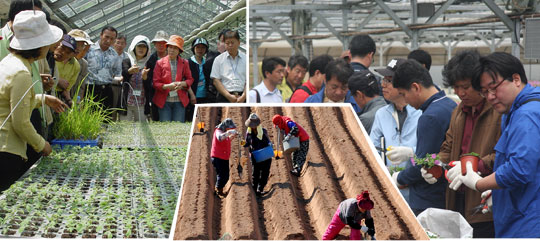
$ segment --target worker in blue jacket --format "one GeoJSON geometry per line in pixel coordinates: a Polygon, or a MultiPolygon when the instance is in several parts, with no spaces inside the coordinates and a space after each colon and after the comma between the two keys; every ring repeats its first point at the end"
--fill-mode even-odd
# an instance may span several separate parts
{"type": "Polygon", "coordinates": [[[496,154],[493,174],[483,178],[473,171],[471,164],[467,163],[467,174],[449,178],[451,182],[450,188],[456,190],[463,184],[472,189],[483,192],[482,196],[487,197],[492,188],[492,200],[487,199],[487,203],[492,206],[496,238],[540,238],[540,150],[539,146],[540,140],[540,89],[527,84],[527,78],[522,64],[519,59],[507,53],[496,52],[480,59],[481,64],[478,71],[481,77],[473,79],[472,84],[475,89],[480,91],[491,104],[496,111],[503,114],[501,124],[501,136],[495,147],[496,154]]]}
{"type": "MultiPolygon", "coordinates": [[[[428,154],[439,153],[441,145],[445,139],[445,135],[448,129],[453,109],[457,106],[456,103],[445,95],[444,91],[438,91],[433,82],[427,69],[415,60],[407,60],[396,69],[393,79],[393,85],[405,99],[407,103],[423,112],[418,120],[417,129],[417,136],[416,153],[410,146],[400,146],[394,147],[385,154],[391,162],[395,165],[408,161],[414,156],[422,158],[428,154]]],[[[409,205],[416,216],[426,209],[431,207],[438,208],[445,208],[445,197],[447,182],[444,176],[437,179],[427,172],[426,169],[419,165],[414,165],[400,172],[395,172],[392,176],[397,185],[408,185],[410,189],[409,192],[409,205]]]]}
{"type": "Polygon", "coordinates": [[[353,107],[355,113],[359,113],[361,109],[357,104],[354,99],[352,95],[348,89],[348,82],[349,78],[354,72],[350,65],[343,60],[339,59],[330,62],[326,68],[326,82],[320,91],[315,94],[308,97],[303,103],[350,103],[353,107]]]}

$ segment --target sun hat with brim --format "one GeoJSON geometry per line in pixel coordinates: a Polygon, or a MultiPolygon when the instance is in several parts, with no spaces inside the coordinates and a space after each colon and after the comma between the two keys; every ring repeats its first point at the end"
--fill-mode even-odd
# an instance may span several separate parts
{"type": "Polygon", "coordinates": [[[10,48],[18,50],[30,50],[39,48],[45,46],[47,46],[59,41],[62,37],[63,33],[61,29],[55,26],[48,24],[45,13],[37,10],[28,10],[26,11],[22,11],[16,15],[12,25],[13,27],[14,36],[10,43],[10,48]]]}
{"type": "Polygon", "coordinates": [[[392,59],[385,68],[377,69],[374,70],[379,73],[383,76],[393,76],[397,68],[407,60],[404,59],[392,59]]]}
{"type": "Polygon", "coordinates": [[[176,35],[171,35],[168,41],[167,40],[167,45],[170,45],[178,47],[182,52],[184,51],[183,47],[184,43],[184,39],[180,36],[176,35]]]}
{"type": "Polygon", "coordinates": [[[84,31],[79,29],[73,29],[67,34],[73,37],[76,41],[85,42],[89,45],[92,45],[93,43],[90,38],[88,34],[84,31]]]}
{"type": "Polygon", "coordinates": [[[260,125],[261,121],[259,117],[255,113],[251,113],[248,119],[246,120],[245,125],[251,128],[254,128],[260,125]]]}
{"type": "Polygon", "coordinates": [[[152,43],[155,42],[167,42],[169,38],[169,34],[162,30],[158,30],[160,31],[157,31],[154,37],[151,41],[152,43]]]}

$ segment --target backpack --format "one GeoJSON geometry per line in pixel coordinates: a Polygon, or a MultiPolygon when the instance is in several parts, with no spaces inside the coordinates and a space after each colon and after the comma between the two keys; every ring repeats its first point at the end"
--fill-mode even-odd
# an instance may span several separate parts
{"type": "Polygon", "coordinates": [[[289,104],[292,97],[297,90],[301,89],[307,92],[310,97],[313,93],[309,90],[309,88],[303,85],[302,85],[296,89],[295,90],[291,96],[291,97],[286,100],[287,104],[288,102],[289,104]]]}

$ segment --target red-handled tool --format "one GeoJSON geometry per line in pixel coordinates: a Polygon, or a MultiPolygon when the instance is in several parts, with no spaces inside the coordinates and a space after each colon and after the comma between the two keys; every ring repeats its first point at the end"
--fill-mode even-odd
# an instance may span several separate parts
{"type": "Polygon", "coordinates": [[[472,215],[474,215],[481,211],[483,212],[481,213],[487,213],[489,208],[488,203],[487,205],[487,200],[491,197],[492,193],[493,192],[489,192],[489,194],[488,194],[482,199],[480,204],[472,209],[472,215]]]}

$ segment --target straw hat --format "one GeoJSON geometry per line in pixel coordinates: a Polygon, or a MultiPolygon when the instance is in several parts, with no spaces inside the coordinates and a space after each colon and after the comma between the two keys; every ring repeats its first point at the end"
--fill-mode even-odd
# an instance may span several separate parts
{"type": "Polygon", "coordinates": [[[182,52],[184,51],[183,47],[184,43],[184,39],[181,37],[177,35],[171,35],[168,41],[167,40],[167,45],[170,45],[178,47],[181,51],[182,52]]]}
{"type": "Polygon", "coordinates": [[[251,113],[248,119],[246,120],[245,125],[251,128],[254,128],[260,125],[261,120],[260,119],[257,115],[256,113],[251,113]]]}
{"type": "Polygon", "coordinates": [[[61,29],[55,26],[48,24],[45,13],[41,11],[28,10],[26,11],[22,11],[16,15],[13,24],[13,28],[14,36],[10,43],[10,48],[18,50],[29,50],[47,46],[59,41],[62,37],[63,33],[61,29]]]}
{"type": "Polygon", "coordinates": [[[151,42],[159,42],[164,41],[162,42],[167,42],[168,38],[169,38],[169,34],[162,30],[158,30],[160,31],[157,31],[154,37],[151,42]]]}
{"type": "Polygon", "coordinates": [[[88,34],[84,31],[79,29],[73,29],[67,34],[75,38],[76,41],[86,42],[88,45],[92,45],[93,43],[90,38],[88,34]]]}

